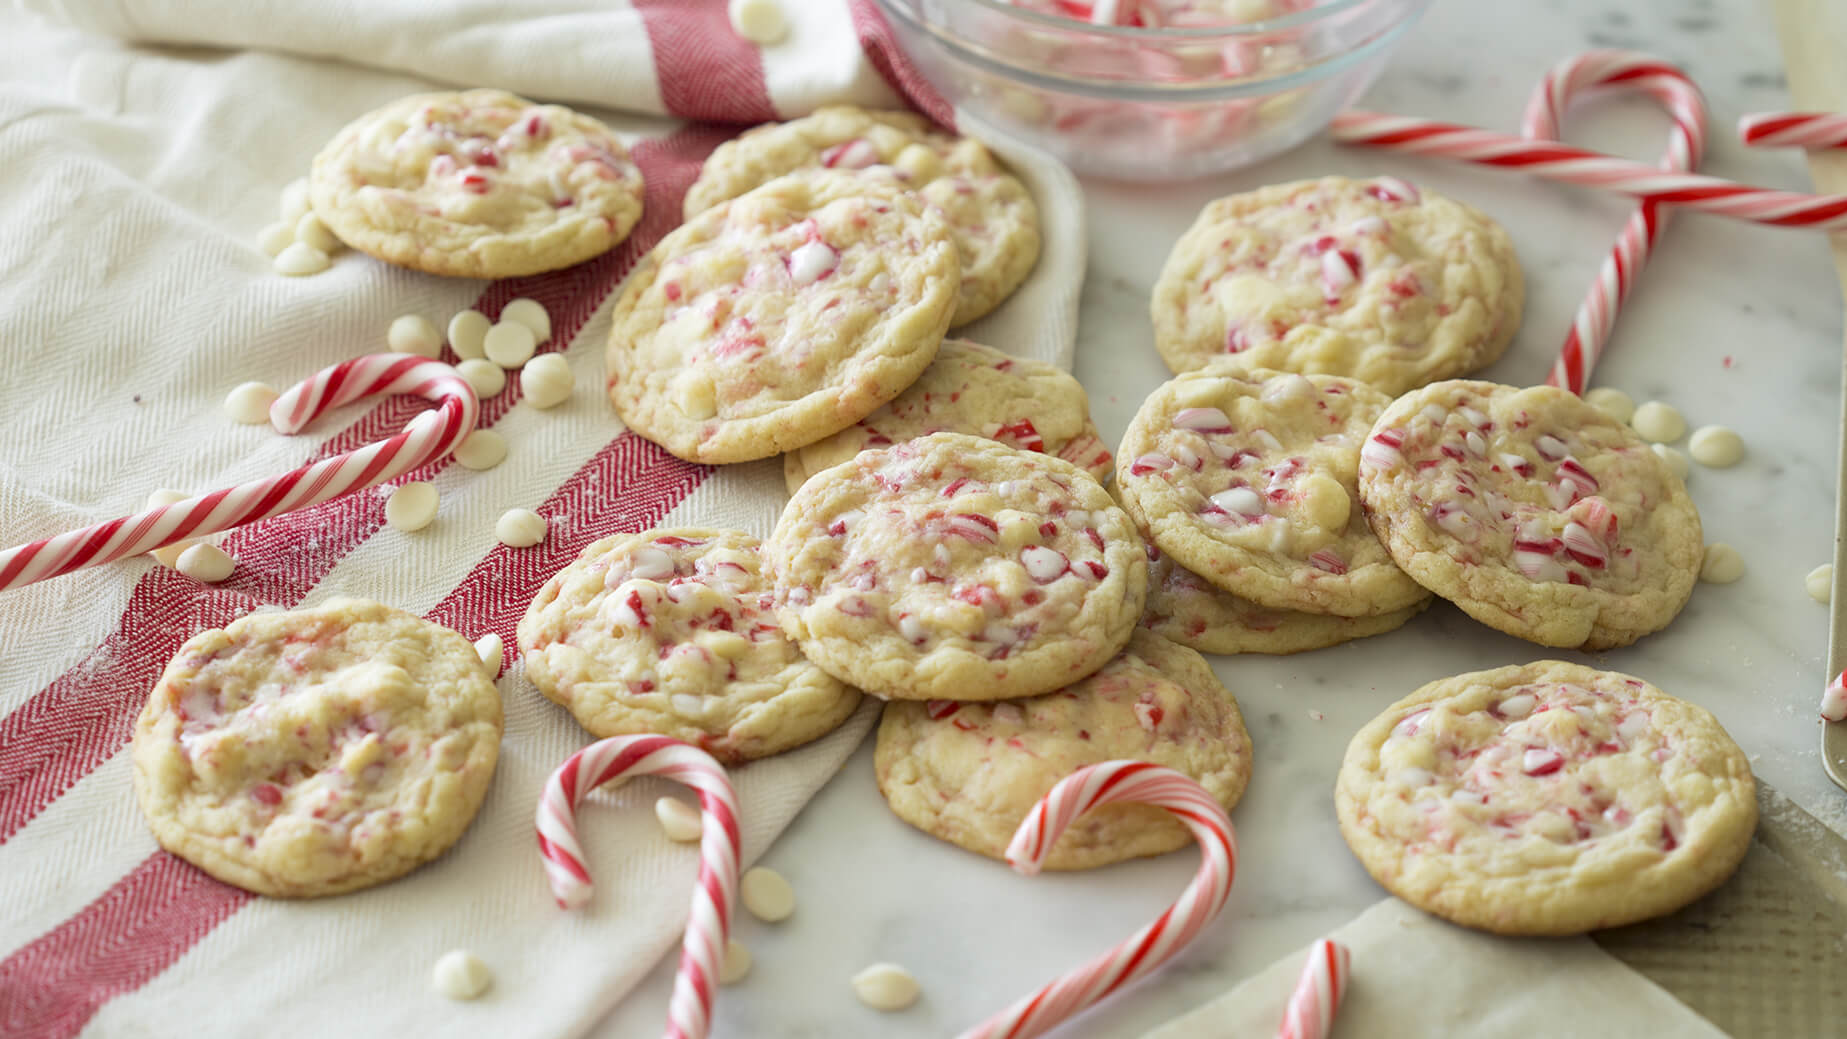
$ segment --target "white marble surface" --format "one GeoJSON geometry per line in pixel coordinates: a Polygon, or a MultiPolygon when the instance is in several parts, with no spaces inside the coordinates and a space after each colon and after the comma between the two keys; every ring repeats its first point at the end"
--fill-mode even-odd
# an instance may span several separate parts
{"type": "MultiPolygon", "coordinates": [[[[1815,752],[1828,612],[1804,594],[1803,575],[1831,556],[1842,307],[1822,238],[1684,215],[1672,225],[1627,309],[1595,382],[1676,404],[1694,425],[1723,422],[1744,434],[1750,455],[1736,470],[1695,470],[1689,481],[1711,539],[1738,546],[1750,570],[1735,586],[1701,585],[1676,623],[1635,646],[1583,660],[1636,673],[1715,712],[1749,753],[1759,775],[1841,830],[1847,798],[1826,783],[1815,752]]],[[[791,879],[802,902],[794,918],[773,927],[742,916],[736,934],[756,954],[753,974],[721,995],[714,1035],[778,1037],[941,1036],[954,1033],[1134,930],[1173,898],[1197,864],[1191,851],[1085,874],[1026,878],[912,830],[888,813],[874,787],[869,741],[764,859],[791,879]],[[910,1011],[882,1016],[856,1003],[846,979],[880,959],[906,964],[922,981],[924,998],[910,1011]]],[[[1435,677],[1556,654],[1487,630],[1444,604],[1395,634],[1302,656],[1215,658],[1217,671],[1241,701],[1257,751],[1253,783],[1234,815],[1243,856],[1229,907],[1205,937],[1162,972],[1106,1003],[1058,1035],[1135,1036],[1346,920],[1382,895],[1338,838],[1330,790],[1347,738],[1383,706],[1435,677]]],[[[1621,202],[1499,174],[1315,143],[1242,173],[1158,190],[1090,182],[1091,256],[1077,366],[1099,425],[1114,443],[1144,395],[1167,376],[1153,349],[1146,300],[1165,252],[1207,199],[1264,184],[1326,173],[1402,175],[1477,204],[1508,224],[1528,272],[1529,314],[1513,350],[1486,374],[1505,382],[1541,381],[1587,284],[1628,210],[1621,202]]],[[[1512,129],[1530,86],[1551,62],[1589,46],[1642,47],[1684,65],[1708,92],[1715,119],[1707,171],[1766,185],[1807,189],[1797,156],[1745,152],[1730,136],[1738,114],[1786,105],[1773,29],[1763,8],[1749,0],[1639,5],[1603,0],[1508,4],[1439,0],[1365,102],[1370,107],[1512,129]]],[[[1573,140],[1653,160],[1666,122],[1645,104],[1610,101],[1578,115],[1573,140]]],[[[627,999],[597,1034],[628,1037],[658,1033],[673,967],[667,962],[627,999]]]]}

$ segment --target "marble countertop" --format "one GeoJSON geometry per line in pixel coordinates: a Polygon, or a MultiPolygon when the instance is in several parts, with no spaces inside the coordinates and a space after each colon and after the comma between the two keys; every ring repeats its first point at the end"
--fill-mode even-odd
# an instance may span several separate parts
{"type": "MultiPolygon", "coordinates": [[[[1339,839],[1330,789],[1349,736],[1383,707],[1427,681],[1465,671],[1557,655],[1634,673],[1714,711],[1749,754],[1757,774],[1839,831],[1847,828],[1847,797],[1826,782],[1817,754],[1828,611],[1805,595],[1803,575],[1831,557],[1842,307],[1824,238],[1684,214],[1675,220],[1624,312],[1594,382],[1675,404],[1694,426],[1725,423],[1743,434],[1750,454],[1735,470],[1695,469],[1688,482],[1711,540],[1737,546],[1749,571],[1733,586],[1701,585],[1675,624],[1635,646],[1599,655],[1558,654],[1486,629],[1444,603],[1393,634],[1295,657],[1213,657],[1219,675],[1240,700],[1256,748],[1253,783],[1233,815],[1242,855],[1230,904],[1208,933],[1165,969],[1107,1002],[1058,1035],[1133,1036],[1193,1006],[1350,918],[1382,896],[1339,839]]],[[[756,958],[751,975],[720,998],[714,1035],[782,1037],[939,1036],[953,1034],[1133,931],[1171,902],[1198,864],[1192,850],[1091,872],[1026,878],[911,829],[889,813],[873,785],[870,739],[762,860],[790,878],[801,902],[794,918],[771,927],[740,913],[736,934],[756,958]],[[856,1003],[846,979],[873,961],[898,961],[918,976],[925,994],[912,1010],[883,1016],[856,1003]]],[[[1238,173],[1160,189],[1087,182],[1091,248],[1076,366],[1106,440],[1115,443],[1144,395],[1169,376],[1153,349],[1146,301],[1168,248],[1208,199],[1270,183],[1329,173],[1401,175],[1477,205],[1508,225],[1527,271],[1528,315],[1512,351],[1484,375],[1512,384],[1541,381],[1597,265],[1629,211],[1622,201],[1496,172],[1347,149],[1317,139],[1287,156],[1238,173]]],[[[1745,151],[1731,135],[1739,114],[1788,106],[1773,29],[1764,6],[1741,0],[1642,5],[1596,0],[1507,5],[1438,0],[1363,104],[1507,129],[1516,125],[1528,91],[1551,63],[1589,46],[1647,49],[1685,67],[1707,92],[1714,114],[1707,172],[1760,184],[1807,190],[1799,156],[1745,151]]],[[[1576,115],[1573,142],[1654,160],[1667,122],[1643,102],[1610,99],[1576,115]]],[[[607,1037],[656,1034],[664,1014],[674,964],[665,961],[596,1032],[607,1037]]]]}

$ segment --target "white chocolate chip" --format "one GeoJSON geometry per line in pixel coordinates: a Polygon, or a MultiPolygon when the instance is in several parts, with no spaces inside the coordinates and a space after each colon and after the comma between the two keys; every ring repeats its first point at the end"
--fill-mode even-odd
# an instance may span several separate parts
{"type": "Polygon", "coordinates": [[[552,407],[568,399],[574,391],[574,376],[566,359],[561,354],[551,353],[535,357],[521,369],[520,383],[523,399],[534,408],[544,409],[552,407]]]}
{"type": "Polygon", "coordinates": [[[876,963],[865,968],[853,976],[850,983],[860,1001],[873,1009],[889,1012],[905,1009],[914,1004],[920,995],[920,987],[915,977],[901,966],[891,963],[876,963]]]}
{"type": "Polygon", "coordinates": [[[1823,564],[1810,571],[1805,580],[1806,591],[1816,602],[1827,604],[1831,599],[1834,567],[1830,564],[1823,564]]]}
{"type": "Polygon", "coordinates": [[[385,516],[387,524],[395,529],[407,532],[417,531],[429,525],[434,519],[438,511],[439,497],[437,490],[432,484],[422,481],[415,481],[395,487],[390,491],[385,503],[385,516]]]}
{"type": "Polygon", "coordinates": [[[710,378],[693,369],[688,369],[672,383],[676,405],[689,419],[700,420],[712,418],[717,414],[715,385],[710,378]]]}
{"type": "Polygon", "coordinates": [[[278,391],[265,383],[253,381],[239,384],[230,391],[224,402],[224,411],[232,421],[247,425],[263,424],[269,422],[269,409],[280,396],[278,391]]]}
{"type": "Polygon", "coordinates": [[[795,895],[788,881],[780,873],[765,867],[757,867],[745,872],[740,883],[740,897],[748,911],[762,921],[769,923],[779,922],[789,917],[795,910],[795,895]]]}
{"type": "Polygon", "coordinates": [[[163,488],[151,492],[146,501],[146,508],[152,509],[175,504],[192,496],[186,492],[163,488]]]}
{"type": "Polygon", "coordinates": [[[1742,460],[1744,453],[1744,442],[1738,433],[1724,426],[1704,426],[1694,431],[1689,440],[1688,451],[1694,461],[1711,468],[1725,468],[1735,465],[1742,460]]]}
{"type": "Polygon", "coordinates": [[[437,960],[432,970],[432,984],[438,993],[452,1000],[471,1000],[485,993],[492,984],[492,972],[484,962],[470,952],[458,949],[446,953],[437,960]]]}
{"type": "Polygon", "coordinates": [[[294,227],[288,223],[277,222],[267,226],[259,233],[258,244],[265,254],[273,258],[296,241],[294,227]]]}
{"type": "Polygon", "coordinates": [[[1677,440],[1686,433],[1686,422],[1678,410],[1661,401],[1649,401],[1636,408],[1631,420],[1632,427],[1642,439],[1657,443],[1669,443],[1677,440]]]}
{"type": "Polygon", "coordinates": [[[552,332],[551,318],[542,304],[531,298],[521,297],[508,302],[502,309],[499,316],[501,322],[516,322],[526,326],[532,331],[537,342],[542,343],[550,339],[552,332]]]}
{"type": "Polygon", "coordinates": [[[411,354],[432,359],[440,356],[443,342],[441,333],[430,320],[419,314],[407,314],[394,319],[387,332],[387,346],[393,352],[411,354]]]}
{"type": "Polygon", "coordinates": [[[1610,387],[1599,387],[1589,390],[1585,395],[1586,402],[1616,421],[1625,424],[1630,423],[1636,411],[1635,402],[1626,392],[1610,387]]]}
{"type": "Polygon", "coordinates": [[[296,226],[302,216],[310,212],[309,184],[306,178],[297,178],[285,186],[280,195],[279,210],[279,221],[292,228],[296,226]]]}
{"type": "Polygon", "coordinates": [[[1651,445],[1651,450],[1665,463],[1666,467],[1678,477],[1684,481],[1690,472],[1690,464],[1686,455],[1674,448],[1659,443],[1651,445]]]}
{"type": "Polygon", "coordinates": [[[695,842],[702,839],[703,827],[700,810],[686,801],[674,797],[664,796],[657,800],[654,807],[657,819],[666,835],[672,841],[683,843],[695,842]]]}
{"type": "Polygon", "coordinates": [[[484,400],[497,395],[504,390],[507,383],[507,376],[505,370],[491,361],[484,358],[469,358],[456,365],[456,371],[475,391],[477,398],[484,400]]]}
{"type": "Polygon", "coordinates": [[[1213,494],[1210,499],[1213,504],[1229,512],[1246,516],[1263,516],[1267,510],[1263,496],[1248,487],[1235,487],[1213,494]]]}
{"type": "Polygon", "coordinates": [[[454,451],[454,457],[457,463],[468,469],[479,471],[490,469],[500,464],[507,457],[508,447],[504,436],[492,430],[477,429],[464,438],[454,451]]]}
{"type": "Polygon", "coordinates": [[[214,544],[207,542],[200,542],[187,548],[177,556],[175,568],[186,576],[203,583],[216,583],[228,579],[235,569],[236,560],[214,544]]]}
{"type": "Polygon", "coordinates": [[[807,242],[793,250],[789,257],[789,276],[794,285],[798,287],[809,285],[835,270],[839,262],[839,253],[824,242],[816,240],[807,242]]]}
{"type": "Polygon", "coordinates": [[[492,325],[485,315],[469,308],[458,313],[448,323],[447,333],[450,344],[457,356],[464,359],[485,357],[484,340],[492,325]]]}
{"type": "Polygon", "coordinates": [[[934,149],[924,143],[913,143],[905,147],[894,160],[893,166],[909,176],[914,185],[920,185],[936,179],[940,175],[942,168],[941,162],[934,149]]]}
{"type": "Polygon", "coordinates": [[[290,276],[304,276],[321,272],[329,266],[330,260],[325,252],[301,242],[296,242],[287,246],[274,258],[272,266],[279,273],[290,276]]]}
{"type": "Polygon", "coordinates": [[[495,529],[497,539],[506,546],[516,548],[530,547],[538,544],[544,540],[548,531],[547,521],[537,513],[529,509],[515,508],[507,511],[498,519],[495,529]]]}
{"type": "Polygon", "coordinates": [[[787,33],[786,19],[776,0],[729,0],[728,13],[731,25],[740,37],[759,46],[768,46],[780,42],[787,33]]]}
{"type": "Polygon", "coordinates": [[[314,213],[310,212],[303,215],[296,224],[294,231],[295,240],[313,247],[331,256],[342,248],[343,244],[314,213]]]}
{"type": "Polygon", "coordinates": [[[483,338],[483,348],[486,358],[504,369],[517,369],[532,358],[536,348],[536,338],[531,328],[521,323],[505,320],[490,327],[483,338]]]}
{"type": "Polygon", "coordinates": [[[1724,543],[1712,543],[1706,546],[1699,576],[1702,581],[1717,584],[1729,584],[1741,579],[1745,571],[1743,559],[1736,549],[1724,543]]]}
{"type": "Polygon", "coordinates": [[[746,947],[734,939],[728,938],[720,969],[719,984],[730,985],[739,982],[749,973],[753,964],[752,956],[746,947]]]}
{"type": "Polygon", "coordinates": [[[504,663],[504,642],[498,634],[490,633],[475,641],[474,647],[483,667],[491,677],[497,677],[504,663]]]}
{"type": "Polygon", "coordinates": [[[1065,573],[1068,568],[1068,562],[1065,556],[1057,550],[1043,546],[1033,545],[1025,548],[1020,555],[1021,562],[1027,572],[1036,582],[1047,582],[1053,580],[1065,573]]]}

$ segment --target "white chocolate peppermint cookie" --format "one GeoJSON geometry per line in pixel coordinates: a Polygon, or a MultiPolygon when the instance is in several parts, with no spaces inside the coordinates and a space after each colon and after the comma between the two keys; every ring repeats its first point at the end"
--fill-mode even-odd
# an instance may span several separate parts
{"type": "Polygon", "coordinates": [[[947,431],[859,455],[817,475],[796,492],[763,549],[782,625],[810,659],[850,684],[883,698],[985,700],[1035,695],[1065,686],[1101,667],[1128,641],[1143,606],[1147,583],[1146,550],[1128,517],[1093,477],[1061,459],[947,431]]]}
{"type": "Polygon", "coordinates": [[[1226,591],[1270,608],[1358,617],[1400,612],[1427,598],[1428,593],[1399,569],[1360,516],[1355,487],[1361,443],[1389,399],[1361,382],[1334,376],[1252,371],[1219,365],[1176,377],[1152,393],[1132,420],[1120,448],[1117,490],[1123,504],[1157,547],[1185,568],[1226,591]]]}
{"type": "Polygon", "coordinates": [[[472,642],[448,629],[374,602],[341,598],[308,610],[253,613],[189,639],[166,668],[137,721],[132,747],[135,793],[160,845],[227,883],[271,897],[308,897],[346,892],[390,880],[443,853],[467,829],[493,778],[503,721],[500,697],[472,642]]]}
{"type": "Polygon", "coordinates": [[[869,111],[849,106],[829,106],[797,120],[758,127],[718,147],[705,162],[699,178],[685,195],[684,212],[688,218],[790,172],[819,167],[858,171],[913,192],[947,216],[960,256],[961,281],[952,326],[963,325],[984,315],[1014,291],[1032,268],[1040,250],[1039,215],[1029,191],[997,163],[981,142],[936,132],[928,120],[909,112],[869,111]]]}
{"type": "Polygon", "coordinates": [[[1090,419],[1086,392],[1072,375],[1044,362],[1010,356],[998,350],[965,340],[947,339],[921,377],[894,400],[846,430],[785,455],[785,478],[791,494],[812,474],[849,459],[863,449],[883,447],[941,430],[983,436],[1018,448],[1049,453],[1076,464],[1101,481],[1108,479],[1112,459],[1090,419]]]}
{"type": "Polygon", "coordinates": [[[946,223],[914,197],[848,172],[817,170],[784,177],[698,215],[663,239],[629,281],[615,308],[607,354],[610,398],[619,416],[635,431],[684,459],[712,463],[740,462],[796,449],[849,427],[901,393],[927,368],[940,345],[954,305],[959,265],[946,223]]]}
{"type": "MultiPolygon", "coordinates": [[[[1252,749],[1237,703],[1199,654],[1147,632],[1137,632],[1125,650],[1094,674],[1048,695],[984,704],[937,701],[887,704],[877,737],[874,773],[893,813],[924,832],[989,857],[1001,858],[1016,829],[1039,799],[1077,768],[1114,759],[1137,759],[1173,768],[1196,780],[1229,812],[1249,783],[1252,749]]],[[[1088,869],[1135,857],[1161,854],[1192,843],[1187,831],[1165,811],[1145,805],[1116,805],[1088,812],[1060,838],[1045,865],[1052,870],[1088,869]]]]}
{"type": "Polygon", "coordinates": [[[1229,355],[1245,366],[1357,378],[1391,395],[1487,365],[1502,355],[1517,329],[1525,298],[1521,272],[1506,230],[1471,207],[1418,189],[1396,178],[1360,180],[1333,177],[1267,187],[1211,202],[1176,244],[1154,289],[1152,307],[1157,347],[1171,369],[1182,373],[1229,355]]]}
{"type": "Polygon", "coordinates": [[[1150,587],[1140,626],[1177,643],[1203,653],[1227,655],[1246,653],[1284,655],[1313,650],[1396,630],[1428,606],[1429,597],[1414,606],[1388,613],[1364,617],[1343,617],[1269,608],[1224,591],[1182,568],[1150,544],[1150,587]]]}
{"type": "Polygon", "coordinates": [[[1361,454],[1360,492],[1370,524],[1401,567],[1417,581],[1491,627],[1543,645],[1591,650],[1622,646],[1667,625],[1686,603],[1700,570],[1703,546],[1699,515],[1682,483],[1634,433],[1570,392],[1544,386],[1524,389],[1484,382],[1456,380],[1433,385],[1402,396],[1379,418],[1361,454]]]}
{"type": "Polygon", "coordinates": [[[1504,934],[1563,935],[1626,924],[1671,912],[1715,888],[1731,875],[1747,851],[1758,815],[1752,774],[1744,754],[1710,713],[1630,676],[1555,660],[1439,679],[1393,705],[1353,737],[1337,780],[1336,802],[1342,835],[1366,869],[1386,888],[1413,905],[1462,925],[1504,934]]]}
{"type": "Polygon", "coordinates": [[[556,105],[538,105],[503,91],[481,90],[409,96],[359,118],[338,133],[313,161],[310,187],[314,212],[344,243],[388,262],[440,275],[493,278],[531,274],[566,267],[606,252],[624,240],[642,213],[643,176],[612,131],[595,119],[556,105]]]}
{"type": "Polygon", "coordinates": [[[776,754],[827,734],[847,718],[858,704],[859,694],[804,659],[778,626],[769,608],[769,586],[760,573],[759,540],[741,532],[685,528],[613,536],[591,544],[541,589],[518,626],[518,639],[528,678],[544,695],[570,710],[582,726],[597,737],[657,733],[693,743],[728,765],[776,754]]]}

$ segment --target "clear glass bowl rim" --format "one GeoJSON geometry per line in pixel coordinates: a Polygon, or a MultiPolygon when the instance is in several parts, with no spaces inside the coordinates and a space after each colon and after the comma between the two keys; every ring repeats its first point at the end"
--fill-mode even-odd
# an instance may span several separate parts
{"type": "Polygon", "coordinates": [[[1316,85],[1385,49],[1411,28],[1433,0],[1336,0],[1278,18],[1222,29],[1155,30],[1129,27],[1099,26],[1022,9],[1002,0],[957,0],[998,14],[1061,32],[1095,32],[1101,43],[1106,33],[1124,43],[1217,39],[1314,24],[1327,16],[1374,4],[1393,3],[1403,8],[1403,16],[1382,32],[1289,73],[1273,77],[1224,82],[1139,83],[1120,79],[1069,76],[1006,61],[924,20],[918,9],[924,0],[875,0],[877,6],[915,31],[922,32],[959,59],[1017,83],[1037,89],[1104,100],[1167,104],[1265,98],[1280,91],[1316,85]]]}

